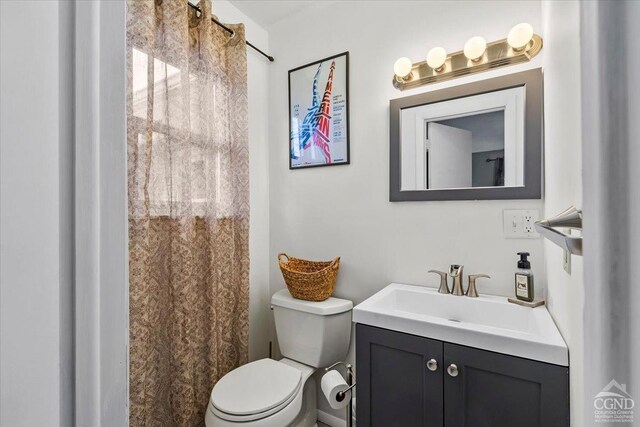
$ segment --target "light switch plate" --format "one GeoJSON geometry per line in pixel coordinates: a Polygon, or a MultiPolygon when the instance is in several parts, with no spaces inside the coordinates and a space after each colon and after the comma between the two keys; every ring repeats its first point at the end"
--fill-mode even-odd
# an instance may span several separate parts
{"type": "Polygon", "coordinates": [[[505,238],[522,239],[533,239],[538,238],[541,236],[535,231],[534,224],[539,218],[539,211],[535,209],[531,209],[527,210],[503,210],[503,229],[505,238]]]}

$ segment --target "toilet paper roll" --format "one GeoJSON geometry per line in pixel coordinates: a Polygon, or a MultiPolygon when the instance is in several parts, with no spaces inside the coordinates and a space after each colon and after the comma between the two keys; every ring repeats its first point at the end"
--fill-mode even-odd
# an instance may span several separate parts
{"type": "Polygon", "coordinates": [[[351,398],[351,390],[347,391],[342,397],[338,396],[340,392],[348,388],[347,383],[339,372],[335,370],[331,370],[323,375],[321,382],[321,388],[330,405],[334,409],[344,408],[349,402],[351,398]]]}

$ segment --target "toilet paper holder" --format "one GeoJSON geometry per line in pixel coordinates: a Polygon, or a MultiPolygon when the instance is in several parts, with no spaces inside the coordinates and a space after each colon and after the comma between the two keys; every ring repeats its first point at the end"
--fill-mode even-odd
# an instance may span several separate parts
{"type": "MultiPolygon", "coordinates": [[[[346,380],[348,387],[344,390],[338,393],[336,397],[340,402],[345,397],[347,392],[352,389],[356,386],[355,377],[352,365],[343,361],[339,361],[325,368],[325,373],[333,369],[339,365],[343,365],[346,370],[346,380]]],[[[346,413],[347,421],[347,427],[352,427],[353,418],[352,415],[352,401],[347,406],[347,415],[346,413]]]]}

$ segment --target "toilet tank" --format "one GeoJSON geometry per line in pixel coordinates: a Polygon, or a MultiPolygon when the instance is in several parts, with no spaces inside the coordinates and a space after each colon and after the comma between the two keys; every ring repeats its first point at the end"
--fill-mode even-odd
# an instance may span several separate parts
{"type": "Polygon", "coordinates": [[[351,332],[352,309],[353,305],[352,301],[331,297],[324,301],[318,302],[306,301],[293,298],[286,288],[272,295],[271,303],[274,313],[275,327],[281,353],[285,357],[313,367],[325,367],[337,361],[344,360],[349,347],[351,332]]]}

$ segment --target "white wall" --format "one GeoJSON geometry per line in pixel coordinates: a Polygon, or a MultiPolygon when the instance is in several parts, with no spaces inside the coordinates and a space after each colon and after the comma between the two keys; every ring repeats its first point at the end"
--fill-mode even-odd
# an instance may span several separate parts
{"type": "MultiPolygon", "coordinates": [[[[543,1],[542,6],[544,36],[544,79],[545,95],[544,99],[546,183],[545,216],[549,217],[559,213],[572,204],[582,209],[581,114],[580,6],[578,1],[543,1]]],[[[584,294],[581,256],[573,256],[571,274],[566,273],[563,268],[563,251],[551,242],[545,241],[545,259],[547,275],[547,305],[570,350],[570,365],[571,421],[574,426],[584,426],[583,413],[583,316],[584,294]]]]}
{"type": "MultiPolygon", "coordinates": [[[[269,166],[268,127],[269,113],[268,109],[269,71],[271,65],[267,59],[248,46],[247,50],[249,122],[250,184],[250,300],[249,359],[254,360],[268,356],[269,326],[270,311],[269,306],[269,285],[268,281],[269,261],[269,166]]],[[[213,1],[213,12],[222,22],[231,23],[244,22],[247,40],[269,54],[269,40],[267,31],[260,26],[226,0],[213,1]]]]}
{"type": "Polygon", "coordinates": [[[1,322],[0,353],[0,425],[18,427],[69,425],[72,409],[71,306],[71,259],[72,225],[69,214],[73,210],[71,181],[72,165],[69,113],[67,101],[71,101],[70,83],[65,76],[71,75],[72,61],[66,62],[69,58],[68,8],[58,1],[38,2],[2,1],[0,5],[1,26],[0,71],[1,80],[0,171],[0,310],[1,322]]]}
{"type": "Polygon", "coordinates": [[[511,296],[517,251],[529,250],[540,285],[544,285],[542,240],[507,240],[502,237],[502,209],[526,207],[542,209],[543,201],[480,201],[393,203],[388,202],[388,128],[390,99],[523,70],[541,65],[541,54],[530,63],[400,93],[391,86],[392,66],[397,57],[405,55],[417,61],[423,57],[428,46],[440,44],[450,51],[460,48],[470,35],[481,34],[489,40],[503,38],[513,24],[526,20],[541,30],[539,2],[496,3],[404,2],[368,2],[366,15],[362,13],[362,3],[346,1],[314,9],[312,19],[316,22],[330,22],[331,30],[318,34],[317,28],[309,24],[310,16],[299,14],[276,24],[270,29],[270,45],[276,60],[271,69],[270,192],[271,292],[284,285],[275,259],[279,251],[310,258],[329,259],[339,254],[343,258],[335,295],[359,302],[392,281],[436,285],[439,278],[426,276],[429,268],[445,269],[452,263],[464,263],[466,272],[492,273],[493,279],[480,287],[482,292],[511,296]],[[350,73],[351,165],[290,171],[288,167],[288,139],[287,70],[311,61],[346,50],[350,50],[350,73]],[[455,22],[456,31],[452,31],[451,22],[455,22]]]}
{"type": "Polygon", "coordinates": [[[276,262],[276,253],[284,251],[294,256],[316,259],[330,259],[340,254],[342,260],[335,295],[359,303],[393,281],[437,286],[439,278],[426,274],[429,268],[445,269],[452,263],[465,264],[465,273],[489,273],[493,279],[479,283],[479,293],[513,295],[513,277],[518,251],[530,251],[539,296],[545,286],[545,272],[542,240],[507,240],[502,237],[502,211],[506,208],[543,208],[543,201],[478,201],[389,203],[389,99],[541,66],[545,50],[530,63],[497,70],[404,92],[397,91],[391,84],[393,62],[402,55],[417,61],[423,60],[429,47],[440,45],[451,52],[461,49],[469,36],[482,35],[489,41],[504,38],[512,26],[523,21],[530,22],[538,32],[542,32],[540,2],[369,2],[345,1],[327,3],[279,22],[269,28],[270,48],[276,59],[270,71],[270,289],[272,293],[285,285],[276,262]],[[288,125],[287,70],[344,51],[350,51],[350,105],[351,165],[289,171],[288,166],[288,125]]]}

